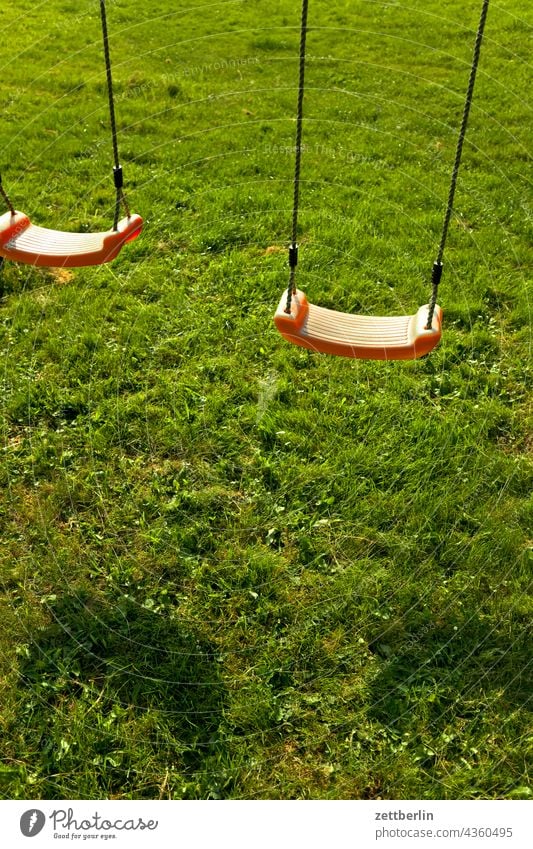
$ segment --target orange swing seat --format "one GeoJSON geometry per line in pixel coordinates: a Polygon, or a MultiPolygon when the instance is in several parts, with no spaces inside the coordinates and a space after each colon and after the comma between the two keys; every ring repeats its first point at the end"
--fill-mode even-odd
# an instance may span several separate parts
{"type": "Polygon", "coordinates": [[[419,358],[429,353],[440,342],[442,331],[442,311],[439,305],[435,307],[431,329],[426,329],[429,305],[421,306],[415,315],[389,317],[348,314],[310,304],[302,291],[298,290],[292,296],[290,314],[286,313],[287,293],[285,289],[274,318],[277,329],[287,341],[313,351],[353,358],[380,360],[405,360],[419,358]]]}
{"type": "Polygon", "coordinates": [[[16,211],[14,215],[9,211],[0,217],[0,255],[6,259],[24,263],[34,266],[55,267],[77,267],[99,265],[113,260],[119,253],[124,244],[137,238],[143,228],[143,220],[137,213],[118,222],[117,229],[94,233],[74,233],[53,230],[33,225],[26,214],[16,211]]]}

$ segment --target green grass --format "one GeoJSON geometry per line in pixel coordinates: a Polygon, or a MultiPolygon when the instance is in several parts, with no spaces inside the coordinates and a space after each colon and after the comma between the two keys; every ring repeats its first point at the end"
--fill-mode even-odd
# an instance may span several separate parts
{"type": "MultiPolygon", "coordinates": [[[[284,285],[291,210],[299,12],[286,0],[212,5],[116,0],[109,8],[122,155],[132,206],[146,218],[146,232],[109,267],[64,273],[6,265],[0,314],[2,405],[0,628],[1,731],[0,794],[6,798],[531,798],[531,694],[531,289],[529,48],[532,20],[527,0],[502,0],[491,9],[441,289],[446,328],[441,346],[427,359],[410,363],[369,363],[321,357],[286,345],[271,320],[284,285]]],[[[312,3],[302,185],[300,285],[316,303],[365,312],[410,312],[427,300],[427,277],[436,252],[479,5],[416,0],[410,3],[312,3]]],[[[111,158],[96,2],[20,1],[2,12],[2,174],[16,205],[44,225],[67,229],[107,227],[112,214],[111,158]]]]}

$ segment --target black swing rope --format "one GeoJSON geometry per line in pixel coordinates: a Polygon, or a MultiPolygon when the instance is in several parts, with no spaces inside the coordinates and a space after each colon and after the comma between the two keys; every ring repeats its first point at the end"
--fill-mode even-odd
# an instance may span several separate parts
{"type": "Polygon", "coordinates": [[[118,228],[121,202],[124,207],[127,217],[130,218],[130,210],[123,189],[123,173],[119,158],[118,145],[118,138],[115,113],[112,74],[107,23],[105,0],[100,0],[100,10],[107,83],[111,131],[112,135],[113,152],[114,160],[113,175],[116,192],[116,198],[113,228],[115,232],[118,228]]]}
{"type": "MultiPolygon", "coordinates": [[[[443,266],[443,255],[452,213],[457,181],[473,95],[485,25],[490,0],[483,0],[482,9],[475,42],[469,80],[457,145],[441,238],[437,258],[433,264],[432,277],[432,293],[430,299],[426,329],[431,329],[437,299],[438,287],[442,276],[443,266]]],[[[298,256],[297,233],[301,161],[301,148],[303,113],[303,100],[305,88],[305,70],[308,9],[308,0],[303,0],[302,7],[299,61],[299,78],[296,129],[294,186],[294,195],[292,221],[292,237],[289,249],[289,261],[290,273],[285,312],[290,315],[291,309],[292,297],[296,290],[295,279],[298,256]]]]}
{"type": "Polygon", "coordinates": [[[469,80],[461,124],[459,133],[448,198],[439,248],[437,258],[433,264],[432,277],[432,291],[429,305],[428,318],[426,329],[431,329],[434,312],[437,300],[438,288],[442,276],[443,266],[442,260],[452,213],[455,193],[465,137],[467,129],[470,109],[472,103],[475,83],[484,31],[488,10],[489,0],[483,0],[482,9],[475,42],[469,80]]]}
{"type": "Polygon", "coordinates": [[[13,217],[16,213],[15,209],[12,203],[3,186],[2,181],[2,177],[0,173],[0,194],[4,200],[11,214],[13,217]]]}
{"type": "MultiPolygon", "coordinates": [[[[103,41],[107,83],[114,161],[113,175],[116,192],[116,198],[113,229],[117,231],[121,203],[123,204],[127,217],[130,218],[130,210],[123,189],[123,173],[119,158],[118,145],[118,138],[115,113],[112,74],[107,23],[105,0],[100,0],[100,9],[103,41]]],[[[15,215],[15,209],[2,184],[2,177],[0,173],[0,194],[12,215],[15,215]]]]}
{"type": "Polygon", "coordinates": [[[292,296],[296,291],[295,278],[298,259],[297,228],[298,224],[299,198],[301,159],[301,148],[303,113],[303,100],[305,88],[305,70],[306,48],[308,5],[308,0],[303,0],[302,7],[301,28],[299,58],[299,80],[296,128],[295,157],[294,192],[292,224],[292,239],[289,248],[289,258],[290,276],[287,291],[287,301],[285,311],[289,315],[291,311],[292,296]]]}

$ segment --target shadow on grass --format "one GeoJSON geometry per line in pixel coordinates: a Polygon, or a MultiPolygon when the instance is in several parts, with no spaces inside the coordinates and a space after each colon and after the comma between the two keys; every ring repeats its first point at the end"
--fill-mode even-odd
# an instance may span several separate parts
{"type": "Polygon", "coordinates": [[[447,781],[456,770],[458,784],[452,786],[452,795],[465,792],[460,781],[478,782],[477,793],[506,796],[518,784],[525,783],[521,775],[524,765],[520,744],[524,715],[530,706],[533,687],[528,627],[525,614],[514,611],[511,617],[495,625],[493,620],[475,615],[463,619],[457,614],[447,622],[437,620],[421,625],[403,636],[398,647],[385,634],[371,642],[371,650],[384,661],[371,691],[372,707],[368,715],[378,720],[388,737],[406,750],[412,761],[426,770],[426,776],[439,777],[439,765],[448,765],[447,781]],[[500,751],[507,751],[507,759],[493,768],[495,740],[500,751]]]}
{"type": "Polygon", "coordinates": [[[372,650],[386,660],[382,670],[374,685],[374,714],[383,720],[396,722],[409,721],[409,713],[404,714],[405,703],[400,695],[409,689],[424,685],[453,693],[455,702],[481,699],[483,694],[499,693],[502,701],[508,708],[524,706],[531,701],[532,683],[528,628],[527,622],[517,615],[512,621],[507,621],[499,628],[474,616],[462,624],[455,625],[455,620],[445,624],[430,623],[413,630],[396,650],[387,644],[386,638],[371,642],[372,650]]]}
{"type": "Polygon", "coordinates": [[[38,634],[21,666],[24,707],[19,727],[33,753],[27,760],[33,770],[41,798],[92,798],[111,795],[154,798],[171,795],[173,782],[182,788],[199,771],[215,745],[225,696],[211,647],[191,627],[150,611],[122,597],[117,604],[102,603],[102,596],[85,592],[61,597],[49,607],[55,622],[38,634]]]}

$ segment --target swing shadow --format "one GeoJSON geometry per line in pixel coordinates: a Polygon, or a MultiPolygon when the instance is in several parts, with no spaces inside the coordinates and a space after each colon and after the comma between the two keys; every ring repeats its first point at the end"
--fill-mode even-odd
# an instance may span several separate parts
{"type": "Polygon", "coordinates": [[[464,730],[490,721],[489,716],[504,719],[530,706],[533,681],[526,616],[516,615],[494,628],[475,613],[465,621],[458,615],[450,616],[447,622],[427,622],[403,635],[399,646],[394,647],[394,637],[384,632],[370,642],[371,652],[382,660],[381,672],[375,679],[372,687],[370,716],[379,722],[392,740],[409,739],[416,750],[418,762],[428,770],[436,763],[438,746],[448,739],[447,757],[464,756],[464,751],[459,752],[460,745],[467,744],[469,734],[464,730]],[[419,735],[422,726],[428,739],[428,745],[423,745],[419,735]]]}
{"type": "MultiPolygon", "coordinates": [[[[131,788],[125,778],[126,768],[113,770],[113,750],[126,750],[132,742],[121,737],[124,728],[130,729],[136,723],[147,730],[141,746],[153,759],[172,764],[183,778],[193,778],[216,746],[225,698],[212,647],[191,627],[145,609],[127,598],[102,605],[102,597],[83,592],[63,596],[48,607],[54,621],[38,634],[21,666],[21,685],[33,707],[32,727],[28,731],[41,770],[48,778],[45,798],[58,798],[58,789],[53,777],[69,768],[73,774],[88,764],[104,762],[104,766],[93,770],[101,797],[132,792],[141,798],[132,778],[131,788]],[[71,744],[76,753],[67,764],[57,743],[59,738],[68,745],[77,732],[80,742],[71,744]],[[71,705],[74,721],[70,727],[65,707],[71,705]],[[78,727],[94,722],[94,729],[88,734],[78,727]],[[123,718],[124,726],[115,721],[117,714],[123,718]]],[[[154,799],[154,788],[146,787],[146,796],[154,799]]],[[[135,752],[130,758],[134,772],[135,752]]]]}

